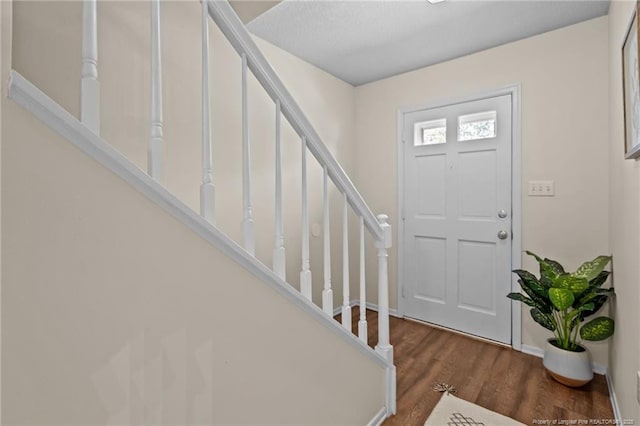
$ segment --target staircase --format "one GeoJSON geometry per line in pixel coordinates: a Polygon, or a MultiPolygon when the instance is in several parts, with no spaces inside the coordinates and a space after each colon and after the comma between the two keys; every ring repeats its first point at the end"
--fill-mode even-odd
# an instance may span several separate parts
{"type": "MultiPolygon", "coordinates": [[[[384,369],[384,382],[379,384],[384,395],[383,407],[370,419],[370,424],[378,424],[396,411],[394,352],[389,340],[389,321],[387,253],[392,241],[391,226],[386,215],[374,215],[354,185],[281,81],[226,0],[208,0],[201,2],[202,46],[202,178],[200,186],[200,209],[197,213],[162,184],[164,160],[162,44],[161,18],[163,2],[151,0],[151,103],[147,170],[143,171],[101,137],[100,84],[98,69],[98,19],[99,5],[96,0],[84,0],[82,17],[81,96],[79,120],[18,72],[11,70],[8,96],[69,142],[118,176],[245,270],[284,297],[287,301],[348,345],[350,351],[384,369]],[[217,191],[226,182],[215,182],[214,175],[215,158],[216,144],[212,137],[210,82],[210,55],[216,56],[210,47],[210,26],[213,21],[238,54],[241,66],[242,154],[242,242],[238,244],[217,225],[216,213],[219,209],[217,191]],[[275,181],[272,261],[268,264],[256,258],[256,220],[252,204],[251,148],[248,88],[251,75],[257,80],[275,106],[275,181]],[[287,277],[287,259],[299,259],[287,251],[284,232],[282,135],[284,125],[290,126],[299,138],[301,169],[301,216],[299,277],[287,277]],[[356,264],[359,278],[357,305],[367,307],[367,285],[371,278],[365,276],[366,241],[372,241],[377,254],[378,341],[373,350],[367,344],[368,326],[364,309],[360,309],[357,333],[351,331],[350,264],[356,264]],[[322,170],[322,273],[312,270],[310,243],[309,170],[314,159],[322,170]],[[331,255],[330,193],[333,189],[341,195],[342,277],[341,283],[342,305],[334,307],[331,255]],[[322,292],[318,307],[313,301],[313,287],[322,281],[322,292]],[[356,261],[350,259],[350,244],[358,241],[356,261]],[[355,234],[349,231],[350,218],[355,217],[358,225],[355,234]],[[341,313],[341,324],[334,320],[336,313],[341,313]]],[[[147,424],[153,424],[152,417],[145,417],[147,424]]],[[[319,393],[330,393],[332,389],[321,389],[319,393]]],[[[333,349],[326,347],[327,355],[333,349]]]]}

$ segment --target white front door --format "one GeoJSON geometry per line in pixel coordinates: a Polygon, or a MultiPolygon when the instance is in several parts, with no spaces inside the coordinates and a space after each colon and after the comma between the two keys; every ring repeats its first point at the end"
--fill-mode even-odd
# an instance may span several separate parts
{"type": "Polygon", "coordinates": [[[512,217],[511,198],[512,100],[510,94],[406,113],[403,125],[404,182],[403,186],[404,252],[402,293],[404,312],[407,316],[504,343],[511,343],[511,302],[506,296],[511,290],[511,229],[512,217]]]}

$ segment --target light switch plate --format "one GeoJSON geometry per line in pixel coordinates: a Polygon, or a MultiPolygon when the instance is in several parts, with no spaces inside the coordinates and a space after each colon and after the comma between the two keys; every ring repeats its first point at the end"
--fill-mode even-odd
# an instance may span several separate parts
{"type": "Polygon", "coordinates": [[[528,196],[551,197],[555,196],[554,181],[528,181],[528,196]]]}

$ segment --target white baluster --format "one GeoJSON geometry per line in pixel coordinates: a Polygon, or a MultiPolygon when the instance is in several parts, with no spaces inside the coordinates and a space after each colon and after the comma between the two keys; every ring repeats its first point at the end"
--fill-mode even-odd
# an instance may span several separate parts
{"type": "Polygon", "coordinates": [[[209,33],[208,26],[209,22],[208,3],[206,0],[201,0],[202,12],[202,166],[203,170],[202,179],[202,183],[200,189],[200,213],[210,223],[215,224],[215,187],[213,183],[213,163],[211,139],[210,108],[209,67],[209,33]]]}
{"type": "Polygon", "coordinates": [[[393,348],[390,344],[389,333],[389,313],[388,290],[388,258],[387,249],[392,246],[392,242],[391,225],[387,222],[389,216],[382,214],[377,216],[380,225],[383,231],[383,240],[376,241],[375,245],[378,250],[378,343],[375,347],[376,352],[385,357],[388,361],[393,362],[393,348]]]}
{"type": "Polygon", "coordinates": [[[282,210],[282,202],[281,151],[281,105],[279,99],[276,102],[276,137],[275,144],[276,148],[275,157],[275,228],[275,238],[273,258],[273,269],[276,274],[286,282],[286,262],[284,242],[282,210]]]}
{"type": "Polygon", "coordinates": [[[309,231],[308,199],[307,184],[307,177],[306,154],[307,150],[306,139],[303,135],[302,140],[302,154],[301,158],[302,170],[302,192],[301,196],[302,202],[302,216],[301,220],[302,236],[302,263],[300,277],[300,290],[302,295],[312,302],[312,275],[310,269],[310,254],[309,231]]]}
{"type": "Polygon", "coordinates": [[[360,231],[360,290],[359,294],[360,300],[359,304],[360,318],[358,324],[358,337],[366,344],[368,340],[367,330],[366,309],[366,293],[365,270],[365,243],[364,234],[365,230],[364,225],[364,220],[362,216],[359,217],[360,231]]]}
{"type": "Polygon", "coordinates": [[[252,210],[250,188],[250,153],[249,140],[248,117],[248,103],[247,99],[248,95],[247,76],[248,67],[246,53],[241,55],[242,59],[242,124],[243,146],[243,229],[245,250],[255,256],[254,222],[252,216],[252,210]]]}
{"type": "Polygon", "coordinates": [[[323,309],[325,313],[331,317],[333,317],[333,294],[331,286],[331,271],[330,242],[329,203],[328,170],[326,164],[323,168],[324,172],[323,213],[323,240],[324,254],[323,258],[324,262],[324,286],[322,294],[323,309]]]}
{"type": "Polygon", "coordinates": [[[349,288],[349,256],[348,249],[349,251],[348,238],[348,202],[346,193],[343,193],[343,305],[341,311],[342,326],[351,332],[352,328],[352,321],[349,288]]]}
{"type": "Polygon", "coordinates": [[[152,0],[151,5],[151,113],[151,136],[148,154],[148,174],[156,180],[160,180],[161,174],[163,131],[162,90],[162,72],[161,49],[160,12],[160,0],[152,0]]]}
{"type": "Polygon", "coordinates": [[[99,135],[100,127],[100,85],[98,79],[97,61],[98,57],[97,30],[97,0],[83,0],[82,47],[81,92],[81,122],[95,133],[99,135]]]}

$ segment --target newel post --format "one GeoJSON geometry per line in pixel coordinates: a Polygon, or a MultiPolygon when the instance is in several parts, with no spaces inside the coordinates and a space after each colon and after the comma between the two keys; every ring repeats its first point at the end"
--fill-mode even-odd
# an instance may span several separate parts
{"type": "Polygon", "coordinates": [[[390,343],[389,318],[389,301],[388,278],[388,255],[387,251],[392,245],[392,228],[388,221],[388,215],[381,214],[376,217],[383,231],[383,235],[382,239],[375,242],[378,254],[378,343],[375,347],[375,350],[393,364],[393,348],[390,343]]]}

